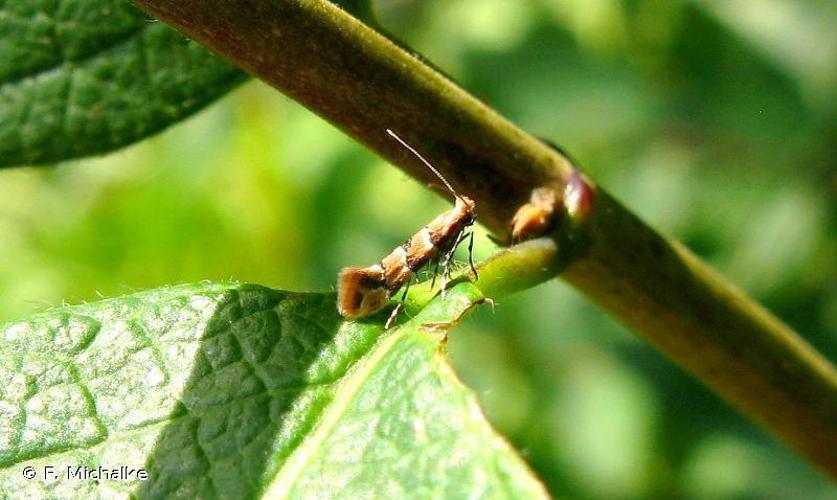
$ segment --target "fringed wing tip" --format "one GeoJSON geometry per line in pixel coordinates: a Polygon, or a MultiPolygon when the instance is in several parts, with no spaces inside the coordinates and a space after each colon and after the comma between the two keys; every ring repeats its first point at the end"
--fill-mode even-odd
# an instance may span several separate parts
{"type": "Polygon", "coordinates": [[[345,267],[340,272],[338,276],[337,287],[337,304],[338,312],[343,316],[350,319],[358,317],[361,301],[358,300],[356,295],[360,290],[363,277],[363,268],[357,267],[345,267]]]}
{"type": "Polygon", "coordinates": [[[338,291],[337,304],[338,312],[347,319],[355,319],[373,314],[383,309],[388,302],[390,294],[385,287],[382,269],[376,266],[366,268],[348,267],[341,269],[338,278],[338,291]]]}

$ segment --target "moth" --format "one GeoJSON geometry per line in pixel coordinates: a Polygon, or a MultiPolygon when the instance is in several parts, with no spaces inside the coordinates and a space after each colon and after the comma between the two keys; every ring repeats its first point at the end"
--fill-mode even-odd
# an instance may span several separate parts
{"type": "Polygon", "coordinates": [[[434,285],[440,262],[443,268],[441,290],[444,299],[450,276],[450,262],[455,250],[464,239],[470,237],[468,249],[470,267],[476,279],[477,275],[472,259],[473,241],[473,232],[465,233],[476,221],[476,204],[471,198],[458,194],[447,180],[416,150],[388,128],[386,132],[414,155],[431,171],[438,177],[455,199],[454,207],[438,216],[377,263],[367,267],[345,267],[339,272],[337,288],[337,305],[339,313],[347,319],[355,319],[372,315],[384,309],[394,294],[404,287],[400,302],[392,312],[384,328],[388,328],[398,315],[408,291],[409,286],[417,271],[432,261],[436,262],[431,289],[434,285]]]}

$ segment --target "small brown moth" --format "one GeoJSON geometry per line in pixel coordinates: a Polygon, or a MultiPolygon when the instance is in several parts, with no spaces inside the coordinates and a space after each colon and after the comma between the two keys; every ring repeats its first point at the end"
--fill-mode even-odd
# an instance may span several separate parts
{"type": "Polygon", "coordinates": [[[366,267],[345,267],[339,273],[337,291],[338,295],[337,306],[340,314],[350,320],[371,315],[383,309],[395,293],[403,286],[402,302],[393,310],[386,324],[386,329],[393,322],[401,308],[411,281],[419,269],[435,259],[436,264],[431,287],[433,287],[440,262],[443,268],[442,293],[444,298],[450,274],[450,261],[456,248],[469,235],[469,263],[476,278],[476,273],[471,254],[473,247],[473,232],[466,234],[466,229],[474,224],[476,216],[475,202],[469,198],[458,194],[447,180],[420,154],[391,130],[387,128],[386,132],[413,154],[438,177],[455,198],[455,207],[441,214],[376,264],[366,267]]]}

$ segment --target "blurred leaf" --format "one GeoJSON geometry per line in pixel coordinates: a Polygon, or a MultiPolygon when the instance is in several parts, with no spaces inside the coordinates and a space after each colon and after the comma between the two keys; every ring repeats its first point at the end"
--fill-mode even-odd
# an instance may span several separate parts
{"type": "Polygon", "coordinates": [[[810,0],[806,2],[796,2],[788,0],[700,0],[695,4],[715,16],[734,33],[750,44],[767,59],[774,62],[799,84],[803,93],[811,102],[815,111],[824,108],[834,111],[833,102],[837,85],[837,32],[834,28],[834,21],[837,16],[837,4],[827,0],[810,0]]]}
{"type": "Polygon", "coordinates": [[[79,497],[117,493],[147,497],[172,496],[237,498],[258,496],[347,497],[397,496],[545,496],[542,486],[505,442],[488,426],[472,394],[459,383],[440,351],[444,333],[422,329],[423,324],[455,320],[483,298],[470,283],[456,286],[445,301],[433,301],[413,318],[385,332],[380,324],[386,313],[365,322],[344,322],[335,310],[333,294],[294,294],[257,286],[206,282],[154,290],[91,304],[57,309],[0,328],[4,342],[0,355],[0,381],[5,389],[0,404],[0,495],[79,497]],[[67,467],[146,467],[148,481],[44,481],[44,466],[53,466],[58,475],[68,478],[67,467]],[[34,466],[36,480],[23,479],[23,469],[34,466]]]}
{"type": "Polygon", "coordinates": [[[151,20],[123,0],[9,0],[0,6],[0,167],[23,164],[40,164],[106,152],[142,139],[196,112],[246,78],[244,74],[166,26],[151,20]]]}

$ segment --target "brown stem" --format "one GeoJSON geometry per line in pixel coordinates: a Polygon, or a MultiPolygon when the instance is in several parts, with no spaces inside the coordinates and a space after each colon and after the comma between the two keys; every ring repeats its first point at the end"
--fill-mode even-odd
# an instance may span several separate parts
{"type": "MultiPolygon", "coordinates": [[[[568,158],[531,137],[408,52],[326,0],[133,0],[139,7],[182,31],[295,99],[419,179],[434,184],[432,174],[384,132],[389,127],[427,156],[460,192],[476,200],[482,222],[502,240],[508,239],[510,218],[535,187],[549,184],[562,193],[566,184],[579,181],[568,158]]],[[[562,276],[743,411],[823,469],[837,477],[837,373],[832,365],[777,319],[714,273],[683,247],[657,234],[600,189],[587,207],[576,208],[554,234],[560,249],[543,280],[566,267],[562,276]]]]}

